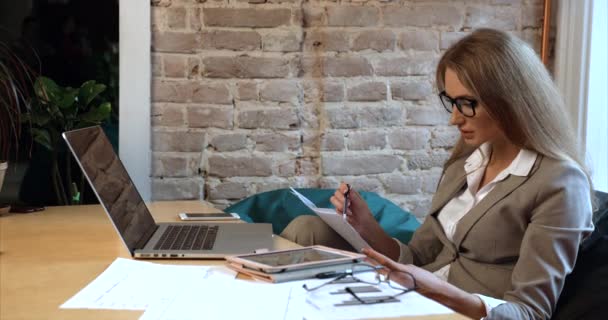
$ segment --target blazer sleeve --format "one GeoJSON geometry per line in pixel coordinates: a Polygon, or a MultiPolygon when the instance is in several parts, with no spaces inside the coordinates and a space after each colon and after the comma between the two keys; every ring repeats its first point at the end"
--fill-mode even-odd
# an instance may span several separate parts
{"type": "Polygon", "coordinates": [[[434,232],[431,219],[434,219],[428,215],[423,223],[415,232],[412,238],[407,245],[396,240],[400,246],[400,255],[398,261],[403,264],[413,264],[417,266],[422,266],[433,262],[441,250],[443,245],[434,232]]]}
{"type": "Polygon", "coordinates": [[[578,167],[567,164],[560,167],[548,168],[551,173],[546,175],[546,186],[538,189],[534,207],[529,218],[529,223],[523,237],[518,259],[512,274],[512,288],[504,294],[505,303],[493,308],[486,319],[550,319],[567,276],[573,270],[580,243],[593,230],[590,191],[586,176],[578,167]]]}

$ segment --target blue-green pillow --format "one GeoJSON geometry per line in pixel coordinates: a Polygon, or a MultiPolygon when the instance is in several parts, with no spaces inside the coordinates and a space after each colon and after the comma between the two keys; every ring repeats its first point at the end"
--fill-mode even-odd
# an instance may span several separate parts
{"type": "MultiPolygon", "coordinates": [[[[226,208],[224,212],[237,212],[246,222],[272,223],[274,234],[280,234],[287,225],[295,218],[300,215],[316,215],[287,189],[279,189],[253,195],[226,208]]],[[[361,196],[365,199],[372,213],[381,226],[390,236],[398,239],[404,243],[408,243],[414,232],[420,225],[412,214],[403,210],[395,204],[373,192],[360,192],[361,196]]],[[[334,208],[329,200],[335,191],[334,189],[325,189],[307,188],[305,189],[296,189],[319,207],[326,208],[334,208]]]]}

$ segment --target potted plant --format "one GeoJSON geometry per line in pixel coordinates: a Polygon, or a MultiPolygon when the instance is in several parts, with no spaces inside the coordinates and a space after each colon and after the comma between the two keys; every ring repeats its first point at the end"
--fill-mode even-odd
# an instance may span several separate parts
{"type": "Polygon", "coordinates": [[[50,154],[51,183],[55,194],[57,204],[64,205],[77,204],[81,203],[82,195],[85,185],[84,175],[78,170],[74,173],[70,154],[67,154],[66,147],[61,136],[63,132],[95,125],[100,125],[110,118],[112,109],[111,104],[99,95],[106,90],[106,86],[93,80],[87,81],[78,88],[63,87],[46,77],[38,77],[35,82],[34,89],[36,98],[28,114],[23,118],[31,123],[31,134],[35,142],[44,147],[50,154]]]}
{"type": "MultiPolygon", "coordinates": [[[[31,100],[32,85],[35,79],[35,72],[4,42],[0,42],[0,148],[0,191],[2,188],[5,174],[8,167],[8,161],[17,159],[22,135],[22,125],[25,121],[23,115],[28,112],[31,106],[32,98],[31,100]]],[[[4,204],[0,211],[7,211],[11,208],[4,204]]]]}

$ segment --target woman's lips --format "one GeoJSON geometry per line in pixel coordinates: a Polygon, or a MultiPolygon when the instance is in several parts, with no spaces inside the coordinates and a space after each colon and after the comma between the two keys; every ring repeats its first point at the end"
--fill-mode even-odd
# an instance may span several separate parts
{"type": "Polygon", "coordinates": [[[471,137],[473,135],[473,131],[470,131],[460,130],[462,136],[466,138],[471,137]]]}

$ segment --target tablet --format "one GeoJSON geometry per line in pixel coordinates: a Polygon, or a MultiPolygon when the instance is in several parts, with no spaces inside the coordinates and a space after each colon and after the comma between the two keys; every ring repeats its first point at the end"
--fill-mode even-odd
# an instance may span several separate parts
{"type": "Polygon", "coordinates": [[[250,269],[257,270],[267,273],[273,273],[332,265],[337,264],[354,263],[359,262],[365,258],[365,255],[331,248],[323,246],[311,246],[296,249],[282,250],[263,253],[232,256],[225,257],[228,262],[234,263],[250,269]]]}

